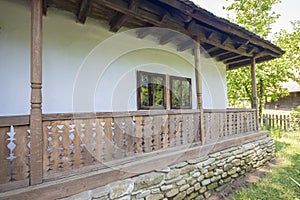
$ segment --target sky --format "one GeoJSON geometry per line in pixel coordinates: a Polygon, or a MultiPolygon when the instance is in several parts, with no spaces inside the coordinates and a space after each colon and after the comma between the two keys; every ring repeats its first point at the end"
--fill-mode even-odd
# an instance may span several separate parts
{"type": "MultiPolygon", "coordinates": [[[[273,11],[281,15],[279,19],[278,18],[276,24],[273,25],[272,30],[273,33],[278,32],[282,29],[285,29],[290,32],[292,31],[292,26],[289,22],[295,20],[300,20],[300,0],[282,0],[282,3],[278,4],[275,5],[273,11]]],[[[227,17],[226,13],[229,11],[225,11],[221,8],[230,4],[230,1],[229,3],[225,0],[191,0],[193,1],[200,6],[205,9],[220,17],[227,18],[227,17]]]]}

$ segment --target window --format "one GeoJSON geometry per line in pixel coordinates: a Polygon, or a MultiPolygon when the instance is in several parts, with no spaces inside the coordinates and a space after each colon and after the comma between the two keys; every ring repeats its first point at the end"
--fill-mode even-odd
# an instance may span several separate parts
{"type": "Polygon", "coordinates": [[[167,109],[165,108],[172,109],[191,109],[192,107],[191,81],[191,79],[183,77],[171,76],[161,74],[138,71],[137,74],[137,80],[138,86],[137,95],[138,109],[167,109]]]}
{"type": "Polygon", "coordinates": [[[191,97],[191,80],[190,78],[186,78],[180,77],[170,76],[170,90],[171,99],[170,97],[171,103],[171,108],[174,109],[187,108],[185,109],[192,108],[191,97]]]}
{"type": "Polygon", "coordinates": [[[165,97],[165,75],[153,73],[143,72],[139,72],[137,73],[138,79],[138,109],[164,109],[166,108],[165,97]]]}

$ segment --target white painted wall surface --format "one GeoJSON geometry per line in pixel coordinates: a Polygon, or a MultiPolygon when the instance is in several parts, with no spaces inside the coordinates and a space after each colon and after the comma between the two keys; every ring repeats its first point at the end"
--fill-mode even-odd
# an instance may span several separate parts
{"type": "MultiPolygon", "coordinates": [[[[158,45],[157,39],[149,36],[142,40],[136,38],[133,31],[126,31],[116,34],[109,32],[107,23],[90,19],[83,25],[77,23],[73,14],[51,8],[43,19],[43,113],[60,113],[106,111],[132,111],[137,109],[136,96],[136,71],[140,70],[192,78],[193,108],[197,107],[194,66],[194,59],[190,52],[177,52],[172,45],[158,45]]],[[[0,70],[0,116],[12,115],[29,114],[30,110],[30,11],[29,4],[24,5],[15,1],[1,0],[0,5],[0,59],[1,63],[0,70]]],[[[226,85],[226,73],[225,66],[221,63],[217,63],[202,56],[203,100],[204,108],[215,109],[223,109],[227,108],[226,85]]]]}

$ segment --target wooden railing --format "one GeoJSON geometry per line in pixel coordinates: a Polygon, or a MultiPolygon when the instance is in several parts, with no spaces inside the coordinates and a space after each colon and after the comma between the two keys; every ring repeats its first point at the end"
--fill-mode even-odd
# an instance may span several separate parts
{"type": "Polygon", "coordinates": [[[249,132],[257,131],[258,129],[256,113],[256,110],[252,109],[229,109],[225,110],[204,110],[205,136],[206,143],[214,142],[224,137],[229,136],[243,134],[249,132]]]}
{"type": "MultiPolygon", "coordinates": [[[[200,115],[198,110],[187,110],[181,111],[146,111],[115,113],[68,114],[57,114],[43,115],[43,167],[43,181],[57,179],[69,176],[93,171],[106,168],[112,164],[119,165],[137,159],[142,159],[151,156],[155,154],[164,154],[168,152],[173,152],[194,146],[198,146],[202,144],[199,123],[200,115]]],[[[30,182],[30,141],[29,116],[23,116],[21,117],[0,117],[0,192],[6,191],[17,188],[28,186],[30,182]]],[[[205,143],[211,143],[227,136],[238,135],[257,130],[255,110],[206,110],[204,114],[205,136],[205,143]]]]}

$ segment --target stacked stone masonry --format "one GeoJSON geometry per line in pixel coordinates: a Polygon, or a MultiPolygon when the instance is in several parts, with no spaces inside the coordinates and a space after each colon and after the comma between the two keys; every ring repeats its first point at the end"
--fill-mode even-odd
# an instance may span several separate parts
{"type": "Polygon", "coordinates": [[[172,199],[176,200],[185,199],[205,199],[209,197],[216,191],[222,190],[226,185],[231,183],[237,178],[252,170],[264,165],[274,158],[275,152],[274,142],[270,137],[262,140],[257,141],[240,146],[231,148],[199,158],[178,163],[160,170],[156,170],[145,174],[119,181],[91,190],[63,199],[66,200],[75,200],[73,199],[88,200],[92,199],[109,200],[115,199],[122,200],[163,200],[172,199]]]}

